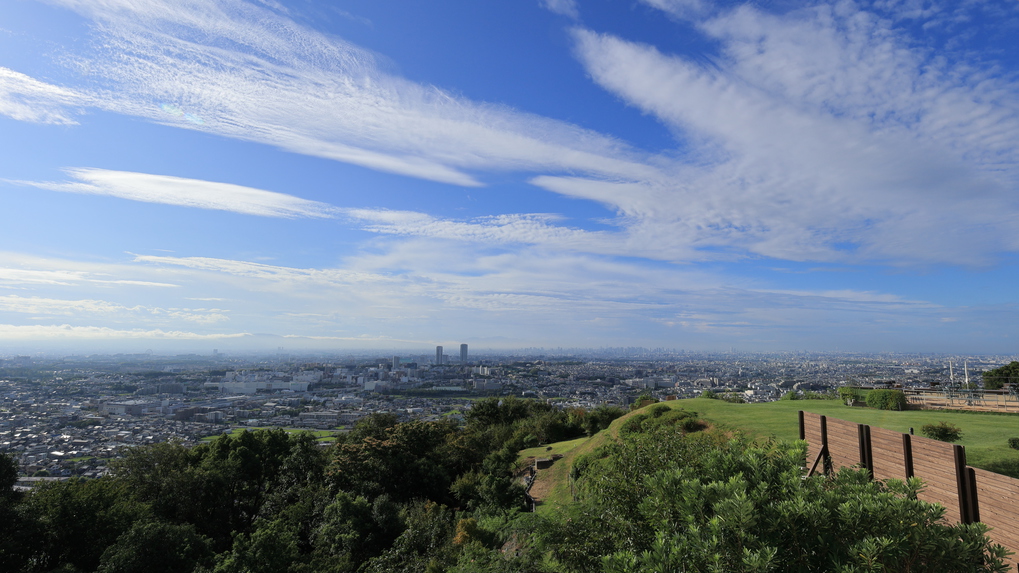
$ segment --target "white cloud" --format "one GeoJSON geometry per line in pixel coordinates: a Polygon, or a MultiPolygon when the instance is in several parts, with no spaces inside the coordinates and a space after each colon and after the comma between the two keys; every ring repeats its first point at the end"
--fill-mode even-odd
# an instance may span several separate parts
{"type": "Polygon", "coordinates": [[[879,19],[846,3],[833,8],[822,6],[776,17],[746,5],[700,23],[701,30],[721,44],[721,56],[710,66],[662,53],[653,47],[583,30],[575,31],[578,56],[597,83],[677,130],[698,151],[672,176],[629,185],[636,193],[613,192],[612,184],[580,178],[538,177],[533,182],[546,188],[609,203],[628,216],[629,233],[649,237],[679,236],[689,246],[760,254],[781,259],[983,264],[998,252],[1019,249],[1019,236],[1012,221],[1018,213],[1012,197],[1019,181],[1019,89],[1008,80],[950,68],[917,54],[879,19]]]}
{"type": "Polygon", "coordinates": [[[27,269],[23,268],[5,267],[0,266],[0,285],[40,285],[71,286],[85,283],[99,285],[126,285],[152,287],[176,287],[179,286],[171,283],[149,281],[114,279],[104,278],[106,274],[79,270],[27,269]]]}
{"type": "Polygon", "coordinates": [[[691,265],[655,265],[568,252],[540,244],[504,248],[431,237],[410,236],[376,241],[370,249],[331,268],[295,268],[236,260],[195,257],[135,256],[129,264],[101,265],[64,260],[33,259],[0,254],[0,262],[42,271],[57,266],[121,281],[159,277],[183,285],[178,289],[153,290],[129,285],[104,286],[81,281],[69,284],[33,284],[31,294],[0,294],[1,332],[5,341],[23,333],[25,340],[132,337],[149,338],[242,336],[238,332],[260,332],[339,343],[360,340],[422,341],[490,336],[496,331],[510,344],[559,344],[566,340],[580,346],[657,343],[693,349],[735,344],[758,348],[788,347],[788,340],[805,341],[816,347],[837,332],[879,340],[875,324],[897,336],[946,324],[943,318],[960,318],[953,328],[966,328],[975,321],[972,309],[950,308],[879,291],[772,288],[691,265]],[[193,299],[227,299],[212,308],[195,308],[185,301],[193,299]],[[229,323],[231,333],[217,328],[229,323]]]}
{"type": "Polygon", "coordinates": [[[17,184],[32,186],[55,191],[112,196],[130,200],[207,209],[221,210],[257,216],[291,218],[298,217],[325,218],[334,216],[336,210],[329,205],[284,194],[237,185],[169,176],[89,168],[66,169],[68,174],[80,182],[43,182],[11,181],[17,184]]]}
{"type": "Polygon", "coordinates": [[[713,7],[704,0],[641,0],[646,4],[666,12],[676,17],[685,19],[700,16],[713,11],[713,7]]]}
{"type": "Polygon", "coordinates": [[[137,320],[141,314],[143,319],[183,320],[187,322],[210,324],[228,320],[224,310],[220,309],[163,308],[140,305],[126,306],[102,300],[90,299],[69,300],[39,297],[26,297],[15,295],[0,295],[0,312],[11,312],[36,315],[79,316],[83,314],[105,315],[137,320]]]}
{"type": "Polygon", "coordinates": [[[72,90],[43,82],[4,67],[0,67],[0,115],[5,115],[19,121],[48,124],[77,124],[67,107],[84,104],[84,98],[72,90]]]}
{"type": "Polygon", "coordinates": [[[576,0],[541,0],[542,6],[551,12],[565,16],[575,20],[579,18],[579,12],[576,0]]]}
{"type": "Polygon", "coordinates": [[[108,89],[93,93],[92,105],[181,127],[274,145],[292,151],[352,163],[375,169],[465,186],[479,185],[473,170],[576,170],[611,177],[640,178],[655,173],[635,153],[617,140],[567,124],[499,106],[473,102],[433,86],[421,85],[378,71],[374,54],[335,38],[327,37],[259,7],[237,0],[152,2],[54,0],[95,20],[105,52],[79,62],[108,89]]]}
{"type": "Polygon", "coordinates": [[[117,340],[122,339],[133,340],[137,339],[154,340],[217,340],[242,338],[250,335],[246,333],[212,334],[202,334],[186,331],[153,329],[149,330],[139,329],[118,329],[96,326],[76,326],[67,324],[55,325],[26,325],[0,324],[0,340],[16,341],[37,340],[117,340]]]}
{"type": "Polygon", "coordinates": [[[555,225],[562,217],[549,214],[511,214],[490,216],[461,221],[438,218],[419,212],[387,210],[345,209],[345,213],[353,219],[365,223],[364,230],[387,234],[426,237],[481,243],[509,244],[514,243],[541,244],[561,249],[604,252],[617,250],[610,247],[615,238],[606,233],[588,231],[555,225]]]}

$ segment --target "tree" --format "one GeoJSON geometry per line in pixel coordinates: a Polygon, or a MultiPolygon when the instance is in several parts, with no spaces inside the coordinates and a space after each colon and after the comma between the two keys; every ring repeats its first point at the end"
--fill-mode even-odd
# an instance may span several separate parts
{"type": "Polygon", "coordinates": [[[108,478],[80,482],[72,480],[38,487],[25,499],[23,511],[32,518],[39,532],[33,543],[33,560],[36,570],[47,571],[68,566],[83,571],[95,571],[106,548],[114,544],[121,535],[130,530],[135,522],[150,517],[148,508],[133,499],[125,483],[108,478]]]}
{"type": "Polygon", "coordinates": [[[1001,389],[1005,383],[1015,383],[1019,384],[1019,361],[1012,361],[1011,363],[982,373],[983,384],[985,389],[1001,389]]]}
{"type": "Polygon", "coordinates": [[[98,573],[173,573],[193,571],[198,565],[205,566],[211,565],[213,557],[210,540],[198,534],[190,524],[178,525],[157,521],[139,521],[127,532],[119,537],[117,542],[103,552],[98,573]]]}
{"type": "Polygon", "coordinates": [[[20,493],[13,488],[18,479],[18,466],[13,457],[0,451],[0,571],[19,571],[26,567],[30,552],[30,545],[34,537],[31,517],[19,511],[20,493]]]}

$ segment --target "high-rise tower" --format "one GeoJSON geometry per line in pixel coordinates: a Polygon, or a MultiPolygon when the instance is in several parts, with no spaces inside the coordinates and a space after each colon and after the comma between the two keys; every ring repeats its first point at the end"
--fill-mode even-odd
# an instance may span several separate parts
{"type": "Polygon", "coordinates": [[[436,346],[436,350],[435,363],[437,365],[441,365],[442,363],[443,351],[443,347],[441,346],[436,346]]]}
{"type": "Polygon", "coordinates": [[[468,344],[460,344],[460,363],[467,363],[468,353],[468,344]]]}

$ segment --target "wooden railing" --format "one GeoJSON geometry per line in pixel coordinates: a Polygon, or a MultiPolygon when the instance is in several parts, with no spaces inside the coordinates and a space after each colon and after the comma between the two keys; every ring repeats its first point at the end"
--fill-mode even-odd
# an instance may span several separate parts
{"type": "Polygon", "coordinates": [[[808,443],[807,466],[810,473],[822,472],[829,473],[841,467],[858,466],[869,470],[874,479],[920,477],[927,487],[917,496],[925,501],[937,503],[946,508],[946,518],[954,522],[969,523],[981,522],[992,528],[989,535],[993,541],[1016,553],[1011,559],[1019,557],[1019,524],[1014,509],[1019,506],[1019,480],[967,466],[965,447],[926,438],[801,411],[799,415],[799,436],[808,443]]]}

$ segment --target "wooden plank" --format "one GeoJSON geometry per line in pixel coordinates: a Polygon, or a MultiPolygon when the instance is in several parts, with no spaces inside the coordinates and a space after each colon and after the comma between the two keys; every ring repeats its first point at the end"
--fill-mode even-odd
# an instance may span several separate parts
{"type": "Polygon", "coordinates": [[[881,480],[893,478],[898,479],[906,479],[908,475],[904,458],[905,454],[903,443],[903,434],[882,428],[870,427],[870,449],[873,478],[881,480]]]}

